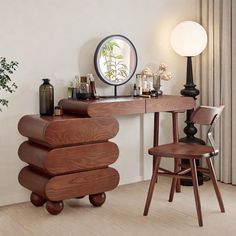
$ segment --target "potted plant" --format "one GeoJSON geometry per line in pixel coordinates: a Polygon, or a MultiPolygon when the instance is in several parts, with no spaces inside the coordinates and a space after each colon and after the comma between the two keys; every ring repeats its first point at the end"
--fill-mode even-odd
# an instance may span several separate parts
{"type": "Polygon", "coordinates": [[[104,57],[105,60],[104,65],[106,68],[105,74],[111,81],[115,82],[119,82],[126,78],[128,74],[128,68],[123,60],[124,58],[122,54],[117,53],[115,49],[119,49],[120,47],[117,42],[113,41],[110,41],[106,43],[102,49],[101,53],[101,57],[104,57]]]}
{"type": "MultiPolygon", "coordinates": [[[[18,62],[16,61],[12,61],[8,63],[4,57],[0,57],[0,91],[2,96],[2,91],[8,92],[11,93],[15,92],[16,88],[17,90],[17,85],[13,82],[12,81],[10,77],[16,69],[18,65],[18,62]]],[[[0,97],[0,111],[2,111],[1,106],[8,106],[8,100],[0,97]]]]}

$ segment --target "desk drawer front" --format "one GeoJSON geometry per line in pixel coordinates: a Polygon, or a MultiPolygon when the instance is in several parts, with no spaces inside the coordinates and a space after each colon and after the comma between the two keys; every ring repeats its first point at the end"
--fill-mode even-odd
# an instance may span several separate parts
{"type": "Polygon", "coordinates": [[[58,148],[52,149],[46,148],[42,146],[33,144],[28,142],[21,143],[18,153],[21,160],[29,164],[37,167],[41,169],[51,175],[55,175],[88,170],[94,169],[98,169],[110,165],[116,161],[118,157],[119,153],[118,146],[114,143],[110,142],[96,143],[77,146],[58,148]]]}

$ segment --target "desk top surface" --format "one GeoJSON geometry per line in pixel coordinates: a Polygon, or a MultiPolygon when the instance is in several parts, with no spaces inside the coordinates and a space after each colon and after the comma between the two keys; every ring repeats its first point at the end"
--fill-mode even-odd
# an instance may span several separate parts
{"type": "Polygon", "coordinates": [[[156,98],[130,97],[104,98],[97,99],[91,100],[82,100],[62,99],[59,103],[62,107],[65,113],[75,114],[80,115],[91,117],[102,116],[114,116],[134,114],[138,114],[154,112],[176,111],[183,110],[188,110],[194,108],[195,102],[193,98],[189,97],[180,96],[174,95],[163,95],[156,98]]]}

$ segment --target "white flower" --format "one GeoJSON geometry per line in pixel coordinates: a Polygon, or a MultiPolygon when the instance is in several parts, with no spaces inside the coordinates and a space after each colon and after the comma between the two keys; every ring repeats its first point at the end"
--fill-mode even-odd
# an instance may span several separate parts
{"type": "Polygon", "coordinates": [[[141,73],[143,75],[149,76],[153,76],[153,71],[148,67],[147,67],[143,69],[141,73]]]}
{"type": "Polygon", "coordinates": [[[164,63],[161,63],[159,66],[159,70],[157,74],[159,75],[160,79],[160,80],[164,80],[168,81],[168,80],[172,79],[172,74],[169,72],[167,72],[168,65],[164,63]]]}
{"type": "Polygon", "coordinates": [[[164,63],[161,63],[159,66],[159,70],[161,70],[166,71],[168,67],[168,65],[164,63]]]}

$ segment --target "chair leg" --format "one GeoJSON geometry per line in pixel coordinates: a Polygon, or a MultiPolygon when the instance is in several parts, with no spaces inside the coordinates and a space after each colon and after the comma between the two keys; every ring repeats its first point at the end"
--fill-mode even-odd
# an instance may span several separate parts
{"type": "MultiPolygon", "coordinates": [[[[173,200],[173,199],[175,191],[178,192],[180,192],[179,183],[178,179],[176,178],[172,178],[171,191],[170,189],[169,200],[167,201],[172,202],[173,200]]],[[[179,159],[175,159],[175,163],[174,170],[175,173],[179,171],[180,170],[179,165],[179,159]]]]}
{"type": "Polygon", "coordinates": [[[173,200],[174,194],[176,189],[177,183],[177,178],[173,178],[172,180],[171,191],[170,189],[169,200],[167,201],[172,202],[173,200]]]}
{"type": "Polygon", "coordinates": [[[208,166],[211,179],[213,183],[214,189],[217,197],[221,212],[225,212],[225,210],[223,202],[220,191],[218,185],[216,177],[215,171],[213,167],[212,160],[212,158],[206,158],[208,166]]]}
{"type": "Polygon", "coordinates": [[[157,174],[159,169],[161,158],[162,157],[156,157],[156,161],[155,164],[154,169],[151,180],[149,187],[148,193],[147,197],[144,211],[143,215],[146,216],[148,215],[148,213],[150,205],[151,202],[154,189],[157,178],[157,174]]]}
{"type": "MultiPolygon", "coordinates": [[[[180,179],[177,179],[176,188],[176,192],[178,193],[182,192],[181,191],[180,179]]],[[[177,160],[178,171],[181,171],[181,166],[180,168],[181,161],[182,160],[178,159],[177,160]]]]}
{"type": "MultiPolygon", "coordinates": [[[[179,142],[178,124],[178,112],[172,112],[172,117],[173,133],[173,142],[175,143],[179,142]]],[[[173,178],[172,183],[171,190],[172,188],[174,184],[176,192],[181,192],[180,180],[179,179],[175,180],[173,178]]],[[[180,162],[180,160],[179,159],[175,159],[175,167],[174,171],[176,172],[181,170],[180,165],[179,166],[180,162]]],[[[170,203],[173,200],[173,195],[172,197],[170,196],[169,199],[170,203]],[[172,200],[170,201],[170,198],[172,198],[172,200]]],[[[172,190],[171,191],[170,194],[171,195],[172,190]]]]}
{"type": "Polygon", "coordinates": [[[202,215],[201,209],[200,196],[199,198],[198,183],[197,172],[195,159],[190,159],[190,164],[191,168],[192,178],[194,193],[195,200],[197,213],[199,226],[203,226],[202,215]]]}

